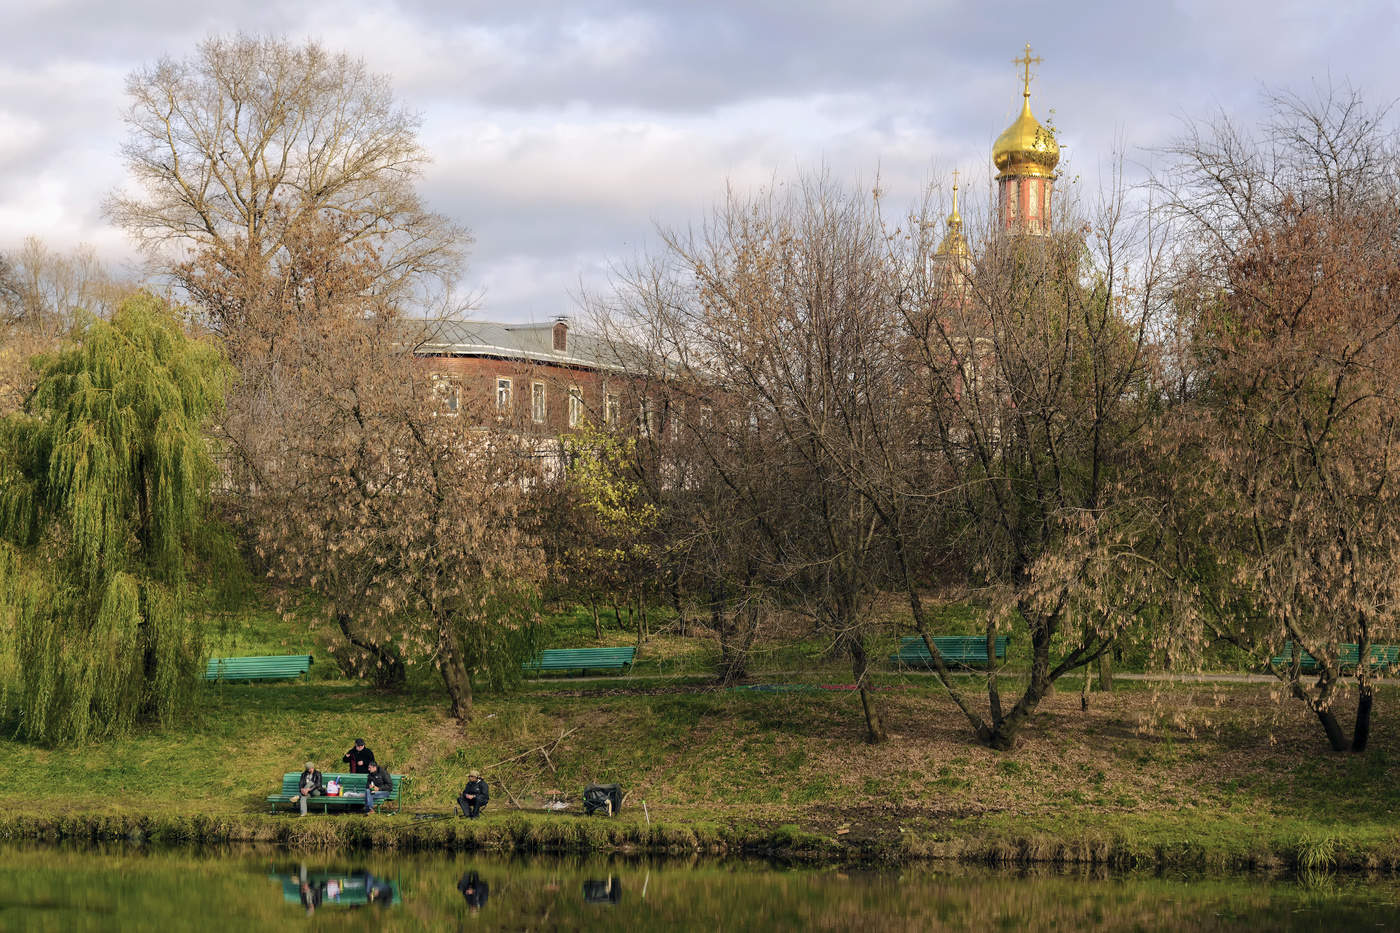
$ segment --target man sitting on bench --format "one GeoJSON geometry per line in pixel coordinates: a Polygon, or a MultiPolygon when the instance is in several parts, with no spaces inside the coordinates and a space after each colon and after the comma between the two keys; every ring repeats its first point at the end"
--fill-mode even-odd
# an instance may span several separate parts
{"type": "Polygon", "coordinates": [[[380,769],[377,763],[372,760],[367,765],[368,770],[365,797],[365,814],[373,813],[375,805],[391,796],[393,787],[390,779],[387,773],[380,769]]]}
{"type": "Polygon", "coordinates": [[[469,818],[477,818],[480,811],[489,801],[489,788],[477,770],[469,772],[468,780],[458,800],[459,805],[464,815],[469,818]]]}
{"type": "Polygon", "coordinates": [[[307,815],[307,808],[308,798],[312,796],[322,796],[326,794],[322,773],[315,766],[313,762],[307,761],[303,772],[300,777],[298,794],[292,798],[292,802],[298,804],[302,816],[307,815]]]}

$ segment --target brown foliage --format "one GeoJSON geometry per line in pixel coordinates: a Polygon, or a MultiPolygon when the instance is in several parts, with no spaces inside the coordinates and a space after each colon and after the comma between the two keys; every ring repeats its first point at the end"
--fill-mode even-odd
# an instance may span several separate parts
{"type": "Polygon", "coordinates": [[[1400,307],[1393,301],[1400,284],[1400,190],[1392,171],[1395,149],[1378,116],[1365,110],[1356,94],[1332,94],[1314,102],[1277,97],[1265,155],[1243,144],[1241,135],[1226,124],[1209,137],[1195,136],[1178,151],[1182,163],[1172,201],[1201,247],[1188,253],[1181,305],[1193,326],[1194,390],[1168,430],[1171,502],[1178,539],[1178,563],[1205,631],[1256,652],[1262,662],[1293,642],[1319,660],[1320,673],[1308,678],[1296,664],[1272,667],[1291,692],[1318,716],[1334,749],[1364,749],[1367,740],[1374,679],[1386,666],[1367,663],[1371,645],[1400,639],[1400,498],[1396,498],[1400,467],[1400,307]],[[1346,692],[1340,645],[1359,644],[1357,720],[1352,740],[1344,738],[1334,710],[1346,692]]]}
{"type": "Polygon", "coordinates": [[[447,412],[428,373],[412,355],[431,323],[405,319],[373,285],[380,277],[379,254],[363,241],[346,245],[343,227],[312,223],[291,228],[273,265],[238,245],[210,253],[181,270],[212,319],[222,322],[239,375],[225,425],[230,451],[231,500],[271,578],[313,589],[351,643],[369,653],[380,672],[392,680],[400,663],[431,662],[440,670],[456,716],[469,718],[474,676],[498,684],[520,668],[518,655],[528,649],[539,557],[517,521],[531,477],[531,462],[512,435],[480,426],[494,422],[465,399],[455,415],[447,412]]]}

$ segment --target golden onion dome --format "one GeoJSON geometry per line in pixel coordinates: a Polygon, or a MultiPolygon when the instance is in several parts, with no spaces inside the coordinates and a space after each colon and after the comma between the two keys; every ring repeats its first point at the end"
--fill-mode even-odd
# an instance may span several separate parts
{"type": "Polygon", "coordinates": [[[959,212],[957,196],[958,188],[956,181],[957,172],[955,170],[954,177],[952,210],[946,221],[947,231],[936,251],[936,255],[942,256],[949,255],[961,258],[970,256],[970,252],[963,231],[963,222],[959,212]]]}
{"type": "Polygon", "coordinates": [[[1059,160],[1060,149],[1051,131],[1042,125],[1032,114],[1029,103],[1029,65],[1041,59],[1030,57],[1030,46],[1026,45],[1026,57],[1015,61],[1025,66],[1022,110],[1019,116],[997,139],[993,147],[993,162],[1002,175],[1028,175],[1051,176],[1059,160]]]}

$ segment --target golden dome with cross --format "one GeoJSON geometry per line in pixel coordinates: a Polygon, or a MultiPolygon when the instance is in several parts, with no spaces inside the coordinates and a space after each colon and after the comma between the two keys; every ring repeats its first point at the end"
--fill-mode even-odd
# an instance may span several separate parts
{"type": "Polygon", "coordinates": [[[1060,155],[1060,148],[1051,131],[1040,124],[1032,114],[1029,104],[1030,65],[1042,62],[1041,58],[1031,56],[1031,46],[1027,44],[1024,57],[1015,59],[1014,63],[1023,66],[1023,106],[1020,115],[997,139],[993,147],[993,162],[1002,175],[1021,175],[1052,176],[1060,155]]]}

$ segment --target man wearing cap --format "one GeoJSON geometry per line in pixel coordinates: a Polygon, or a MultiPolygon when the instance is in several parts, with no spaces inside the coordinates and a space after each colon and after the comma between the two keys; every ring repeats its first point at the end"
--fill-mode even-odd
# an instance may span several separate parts
{"type": "Polygon", "coordinates": [[[314,762],[307,760],[299,781],[299,793],[292,798],[292,802],[299,805],[300,812],[303,816],[307,814],[307,803],[308,797],[325,795],[325,790],[322,773],[316,769],[314,762]]]}
{"type": "Polygon", "coordinates": [[[349,773],[355,774],[368,773],[368,763],[375,762],[375,757],[372,751],[366,747],[364,738],[356,738],[351,749],[345,753],[341,760],[349,763],[349,773]]]}
{"type": "Polygon", "coordinates": [[[458,800],[459,805],[464,815],[469,818],[477,818],[481,809],[489,802],[489,792],[488,787],[478,771],[474,770],[469,772],[468,780],[458,800]]]}

